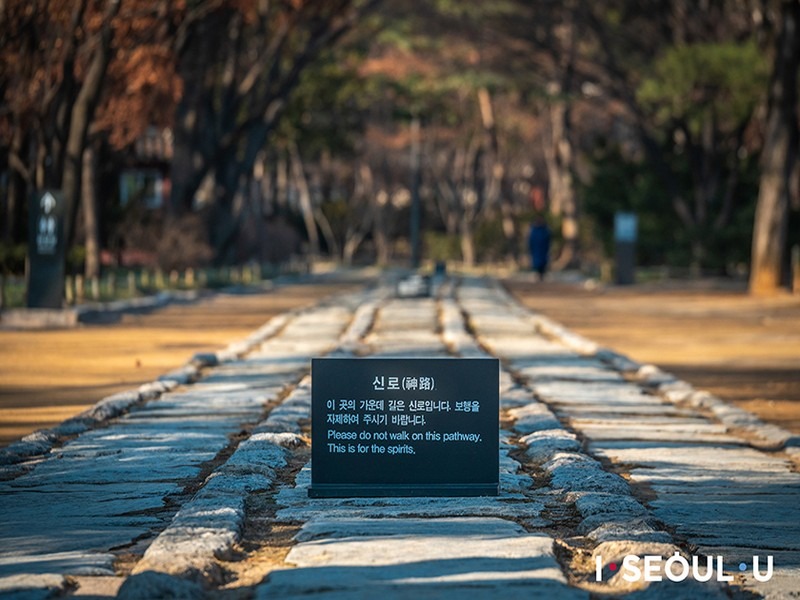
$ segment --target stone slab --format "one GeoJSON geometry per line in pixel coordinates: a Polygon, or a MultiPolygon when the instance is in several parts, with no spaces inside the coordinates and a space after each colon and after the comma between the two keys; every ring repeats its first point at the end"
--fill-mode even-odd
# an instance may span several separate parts
{"type": "Polygon", "coordinates": [[[328,518],[310,522],[300,532],[301,542],[293,547],[286,560],[294,569],[274,571],[257,590],[256,598],[284,597],[305,594],[321,597],[393,597],[454,595],[472,597],[516,597],[587,598],[589,594],[568,587],[552,552],[552,539],[547,536],[526,533],[520,526],[508,521],[493,518],[463,519],[382,519],[370,522],[346,519],[338,522],[328,518]]]}
{"type": "Polygon", "coordinates": [[[393,498],[358,498],[308,499],[308,489],[310,482],[310,466],[306,466],[298,474],[295,487],[282,487],[276,496],[276,502],[279,506],[276,517],[279,522],[305,522],[321,514],[331,518],[341,518],[348,517],[369,518],[425,517],[434,518],[473,516],[491,516],[512,518],[539,519],[544,508],[544,502],[528,498],[518,484],[518,478],[501,477],[500,495],[492,497],[445,498],[441,497],[393,498]]]}

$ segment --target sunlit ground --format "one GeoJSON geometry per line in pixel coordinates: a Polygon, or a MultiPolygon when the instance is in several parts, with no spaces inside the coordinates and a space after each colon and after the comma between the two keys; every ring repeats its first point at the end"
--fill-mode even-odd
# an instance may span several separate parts
{"type": "Polygon", "coordinates": [[[537,284],[525,275],[506,281],[512,291],[530,307],[549,316],[589,338],[641,362],[653,363],[692,383],[696,388],[705,389],[791,431],[800,432],[800,296],[784,295],[763,300],[747,296],[743,288],[730,283],[712,282],[677,282],[589,291],[576,286],[554,283],[537,284]]]}
{"type": "Polygon", "coordinates": [[[184,364],[194,353],[224,348],[228,343],[245,337],[274,315],[315,302],[322,297],[354,286],[317,284],[289,286],[270,293],[254,295],[222,295],[191,305],[174,305],[150,314],[125,316],[120,324],[85,326],[75,329],[36,331],[0,331],[0,444],[6,444],[37,429],[52,426],[80,412],[110,394],[134,388],[184,364]]]}

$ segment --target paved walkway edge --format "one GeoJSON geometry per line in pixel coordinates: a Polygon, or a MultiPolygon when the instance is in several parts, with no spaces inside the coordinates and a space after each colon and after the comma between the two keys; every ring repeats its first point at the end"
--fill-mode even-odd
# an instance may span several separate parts
{"type": "MultiPolygon", "coordinates": [[[[283,402],[270,413],[268,417],[254,428],[253,435],[241,443],[230,458],[210,474],[198,492],[177,513],[168,527],[160,533],[134,568],[130,582],[126,583],[126,593],[141,586],[139,575],[153,571],[200,581],[218,579],[215,559],[226,556],[239,541],[245,517],[245,503],[247,495],[257,489],[268,489],[274,482],[277,470],[287,466],[288,449],[307,444],[301,436],[300,415],[311,410],[311,377],[306,375],[283,402]],[[291,410],[297,405],[302,406],[302,411],[291,410]]],[[[350,354],[369,329],[381,304],[381,300],[370,300],[360,304],[349,325],[340,337],[337,347],[330,352],[350,354]]]]}
{"type": "MultiPolygon", "coordinates": [[[[689,383],[680,379],[652,364],[638,362],[625,355],[604,347],[572,331],[546,316],[532,311],[530,319],[541,333],[560,342],[567,347],[585,357],[592,357],[602,361],[641,384],[652,388],[662,397],[674,404],[685,402],[695,408],[703,408],[709,410],[721,423],[730,428],[743,430],[760,440],[753,445],[765,450],[775,451],[784,450],[796,459],[800,459],[800,436],[773,424],[766,423],[753,414],[729,403],[706,391],[696,389],[689,383]]],[[[495,283],[497,289],[508,297],[509,301],[522,306],[500,283],[495,283]]]]}
{"type": "Polygon", "coordinates": [[[124,314],[152,310],[165,307],[173,303],[188,303],[210,296],[214,292],[203,290],[161,292],[154,295],[103,303],[97,302],[59,309],[22,308],[0,311],[0,324],[1,328],[18,329],[69,328],[82,323],[109,323],[117,320],[124,314]]]}
{"type": "Polygon", "coordinates": [[[111,419],[121,416],[137,404],[154,399],[180,385],[189,384],[198,377],[202,368],[229,362],[244,356],[266,340],[279,332],[293,317],[308,309],[300,309],[277,315],[246,338],[229,344],[226,348],[216,352],[195,354],[184,366],[169,372],[151,382],[143,384],[134,390],[122,392],[103,398],[90,408],[52,428],[39,430],[0,450],[0,479],[12,479],[26,471],[25,462],[47,454],[60,440],[78,435],[111,419]]]}

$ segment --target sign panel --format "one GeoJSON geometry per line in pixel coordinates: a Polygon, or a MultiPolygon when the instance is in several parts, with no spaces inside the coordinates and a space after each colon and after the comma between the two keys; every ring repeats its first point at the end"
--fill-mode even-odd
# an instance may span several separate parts
{"type": "Polygon", "coordinates": [[[633,242],[637,241],[638,233],[638,218],[635,213],[621,212],[615,213],[615,240],[618,242],[633,242]]]}
{"type": "Polygon", "coordinates": [[[616,283],[622,285],[634,284],[635,280],[636,256],[636,243],[638,235],[638,219],[636,213],[618,212],[615,216],[615,251],[616,283]]]}
{"type": "Polygon", "coordinates": [[[499,361],[495,359],[439,359],[324,358],[312,360],[312,480],[309,497],[385,496],[470,496],[497,495],[499,479],[499,361]]]}
{"type": "Polygon", "coordinates": [[[31,308],[61,308],[63,302],[65,271],[65,254],[64,225],[65,209],[63,196],[60,191],[47,190],[34,196],[30,212],[29,240],[28,249],[29,266],[27,286],[27,306],[31,308]]]}

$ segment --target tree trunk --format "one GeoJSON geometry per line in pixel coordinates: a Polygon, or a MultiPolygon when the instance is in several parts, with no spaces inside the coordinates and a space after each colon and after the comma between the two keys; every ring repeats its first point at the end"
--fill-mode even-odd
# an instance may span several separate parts
{"type": "Polygon", "coordinates": [[[84,220],[86,257],[85,262],[85,277],[87,282],[100,277],[100,246],[99,233],[98,210],[96,192],[96,156],[93,147],[89,146],[84,150],[83,157],[82,190],[82,209],[84,220]]]}
{"type": "Polygon", "coordinates": [[[214,172],[213,197],[212,205],[209,215],[209,239],[214,255],[214,264],[218,266],[234,264],[237,258],[236,253],[236,243],[240,228],[240,215],[236,209],[241,191],[239,184],[239,173],[234,156],[228,160],[218,165],[214,172]]]}
{"type": "Polygon", "coordinates": [[[309,241],[309,254],[312,261],[319,256],[320,250],[319,238],[316,221],[314,217],[311,195],[299,151],[295,142],[291,141],[289,144],[289,150],[292,174],[295,185],[298,191],[300,206],[309,241]]]}
{"type": "Polygon", "coordinates": [[[364,234],[360,231],[347,231],[342,253],[342,259],[344,264],[348,266],[352,265],[355,254],[364,239],[364,234]]]}
{"type": "Polygon", "coordinates": [[[376,263],[380,266],[384,266],[388,265],[390,258],[390,244],[386,224],[386,211],[391,210],[391,203],[388,202],[382,206],[375,203],[373,207],[374,215],[372,222],[372,236],[375,244],[376,256],[376,263]]]}
{"type": "Polygon", "coordinates": [[[462,212],[459,230],[462,259],[464,266],[470,268],[474,266],[476,261],[474,237],[471,220],[467,217],[466,212],[462,212]]]}
{"type": "Polygon", "coordinates": [[[513,215],[513,206],[511,190],[508,188],[505,168],[500,158],[499,142],[493,104],[490,92],[487,88],[481,87],[478,91],[478,97],[482,123],[484,131],[486,154],[488,164],[486,197],[488,202],[492,206],[499,200],[502,229],[505,240],[505,258],[515,264],[517,263],[516,240],[517,235],[513,215]]]}
{"type": "Polygon", "coordinates": [[[575,81],[575,68],[579,43],[581,38],[579,28],[584,16],[577,14],[583,10],[584,3],[571,0],[562,3],[564,11],[564,27],[557,35],[560,39],[561,50],[558,61],[562,79],[551,89],[551,95],[555,95],[549,102],[549,113],[551,138],[549,152],[548,169],[550,176],[551,201],[554,206],[556,214],[560,214],[562,221],[562,235],[563,243],[560,254],[553,262],[553,269],[558,270],[577,266],[579,249],[578,206],[573,179],[574,155],[571,136],[571,97],[575,81]]]}
{"type": "Polygon", "coordinates": [[[552,103],[549,110],[551,139],[549,151],[545,154],[547,158],[550,188],[551,211],[561,217],[563,245],[559,256],[554,262],[554,269],[565,269],[575,265],[578,258],[578,213],[577,200],[574,188],[572,172],[573,155],[571,142],[569,138],[570,114],[566,100],[559,100],[552,103]]]}
{"type": "Polygon", "coordinates": [[[81,168],[82,155],[85,148],[88,129],[93,117],[102,89],[102,85],[112,53],[111,45],[113,34],[112,21],[118,12],[122,0],[111,0],[106,10],[102,27],[96,36],[97,44],[93,58],[87,70],[86,75],[71,112],[69,134],[66,143],[62,182],[66,211],[65,231],[64,233],[68,246],[73,240],[80,198],[81,168]]]}
{"type": "Polygon", "coordinates": [[[3,239],[6,243],[15,244],[22,240],[23,227],[21,221],[22,208],[28,190],[26,184],[30,182],[30,171],[24,164],[22,158],[25,154],[24,143],[24,129],[17,125],[14,130],[8,157],[8,185],[4,210],[4,218],[5,226],[2,233],[3,239]]]}
{"type": "Polygon", "coordinates": [[[518,235],[515,220],[515,213],[513,201],[513,191],[508,178],[504,177],[501,187],[501,212],[504,234],[506,238],[506,260],[514,266],[518,266],[520,262],[518,247],[518,235]]]}
{"type": "Polygon", "coordinates": [[[761,158],[761,174],[753,235],[750,283],[750,293],[760,295],[775,293],[782,286],[782,267],[786,243],[791,185],[790,181],[797,159],[798,130],[797,121],[797,78],[800,61],[800,0],[785,0],[782,4],[782,26],[777,42],[774,70],[769,92],[769,103],[764,146],[761,158]]]}
{"type": "Polygon", "coordinates": [[[340,257],[340,252],[339,245],[329,220],[320,207],[314,207],[314,217],[324,238],[328,248],[328,252],[331,257],[337,259],[340,257]]]}

